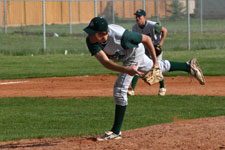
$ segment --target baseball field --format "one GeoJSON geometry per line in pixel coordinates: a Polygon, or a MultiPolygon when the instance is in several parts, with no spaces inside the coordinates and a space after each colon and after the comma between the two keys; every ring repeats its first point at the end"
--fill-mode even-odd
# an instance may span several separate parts
{"type": "MultiPolygon", "coordinates": [[[[136,96],[129,97],[129,103],[122,131],[123,139],[103,142],[96,142],[94,139],[102,134],[111,127],[113,121],[114,105],[112,95],[113,85],[118,73],[109,71],[103,68],[94,58],[87,54],[77,55],[79,54],[64,55],[60,54],[54,55],[20,56],[1,56],[1,66],[0,97],[1,124],[0,129],[1,149],[169,149],[225,149],[224,129],[225,117],[225,82],[224,69],[217,69],[223,67],[224,62],[225,50],[221,49],[219,50],[199,50],[197,57],[201,67],[206,76],[206,85],[202,86],[195,79],[191,83],[188,75],[179,72],[166,74],[165,82],[168,90],[167,96],[161,97],[157,96],[158,84],[150,87],[140,80],[136,89],[136,96]]],[[[169,57],[182,61],[192,56],[197,51],[172,51],[164,54],[169,57]]]]}
{"type": "Polygon", "coordinates": [[[135,150],[139,149],[158,150],[195,150],[199,149],[206,150],[220,150],[225,149],[225,130],[224,126],[225,122],[225,74],[224,63],[225,65],[224,33],[195,33],[191,34],[199,40],[192,40],[193,49],[186,50],[185,34],[169,34],[165,44],[166,48],[164,52],[164,58],[170,60],[183,62],[196,57],[205,76],[206,80],[206,85],[200,85],[195,79],[191,80],[187,73],[179,72],[165,73],[165,83],[167,90],[167,95],[162,97],[157,96],[158,89],[158,85],[149,86],[139,79],[136,89],[136,95],[129,97],[129,101],[122,129],[122,133],[123,139],[100,142],[95,141],[95,138],[101,136],[105,131],[110,129],[114,118],[114,111],[113,88],[118,73],[103,68],[99,62],[89,54],[85,45],[85,39],[83,34],[76,34],[76,36],[60,34],[60,38],[47,37],[48,45],[48,50],[43,54],[40,46],[41,40],[41,36],[36,34],[30,35],[28,31],[23,34],[13,32],[7,35],[0,33],[1,43],[0,54],[0,149],[51,150],[81,150],[124,149],[135,150]],[[64,55],[65,48],[68,50],[68,54],[64,55]],[[174,38],[180,39],[173,43],[174,38]]]}

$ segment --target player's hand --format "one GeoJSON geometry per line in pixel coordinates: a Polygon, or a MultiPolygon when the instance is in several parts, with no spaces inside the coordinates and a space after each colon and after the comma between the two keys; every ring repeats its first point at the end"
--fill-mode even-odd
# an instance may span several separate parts
{"type": "Polygon", "coordinates": [[[159,67],[158,63],[155,63],[154,66],[154,68],[159,68],[159,67]]]}
{"type": "Polygon", "coordinates": [[[155,60],[153,67],[155,68],[159,68],[158,58],[156,62],[155,60]]]}
{"type": "Polygon", "coordinates": [[[127,67],[128,72],[126,73],[132,76],[136,75],[137,74],[140,76],[144,75],[144,73],[137,70],[138,63],[135,63],[137,64],[127,67]]]}
{"type": "Polygon", "coordinates": [[[161,48],[160,47],[156,47],[154,48],[158,51],[161,51],[161,48]]]}

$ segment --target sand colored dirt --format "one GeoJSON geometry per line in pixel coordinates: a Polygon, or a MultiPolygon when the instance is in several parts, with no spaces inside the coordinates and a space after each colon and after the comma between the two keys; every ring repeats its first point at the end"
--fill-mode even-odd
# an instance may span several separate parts
{"type": "MultiPolygon", "coordinates": [[[[173,123],[158,125],[126,131],[122,131],[123,139],[100,142],[93,141],[98,136],[84,137],[72,137],[64,139],[63,138],[23,140],[17,141],[0,142],[0,149],[16,149],[49,150],[109,150],[138,150],[136,149],[145,150],[225,150],[225,116],[219,116],[221,117],[210,118],[206,118],[191,120],[181,120],[175,117],[173,123]]],[[[93,97],[112,96],[114,83],[117,77],[112,75],[100,75],[96,76],[73,77],[59,78],[47,78],[18,80],[0,80],[0,97],[53,97],[57,98],[86,97],[93,97]]],[[[167,95],[173,94],[174,95],[202,95],[225,96],[225,76],[219,77],[206,77],[206,85],[202,86],[195,80],[190,83],[190,77],[166,77],[165,82],[167,89],[167,95]]],[[[159,85],[155,85],[150,87],[141,80],[139,80],[135,91],[137,95],[157,95],[159,85]]]]}

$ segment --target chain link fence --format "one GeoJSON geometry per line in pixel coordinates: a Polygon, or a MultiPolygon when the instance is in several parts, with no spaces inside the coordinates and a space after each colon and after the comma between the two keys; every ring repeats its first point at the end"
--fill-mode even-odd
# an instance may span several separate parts
{"type": "Polygon", "coordinates": [[[225,13],[224,9],[225,5],[225,0],[152,0],[41,0],[0,0],[0,53],[5,54],[19,55],[24,53],[31,54],[42,53],[47,51],[49,53],[62,53],[66,50],[70,53],[79,53],[82,48],[86,53],[87,49],[85,46],[85,35],[82,29],[86,26],[93,17],[98,16],[105,17],[109,23],[113,23],[121,25],[130,30],[135,21],[134,12],[138,9],[144,9],[146,12],[146,18],[150,20],[158,22],[168,30],[168,34],[163,47],[164,50],[206,49],[220,49],[225,48],[225,13]]]}

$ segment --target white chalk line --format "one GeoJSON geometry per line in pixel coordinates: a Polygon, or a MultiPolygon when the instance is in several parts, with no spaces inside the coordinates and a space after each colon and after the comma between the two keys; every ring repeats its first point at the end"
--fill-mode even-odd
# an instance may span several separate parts
{"type": "Polygon", "coordinates": [[[27,81],[17,81],[13,82],[4,82],[0,83],[0,85],[15,84],[22,83],[29,82],[27,81]]]}

